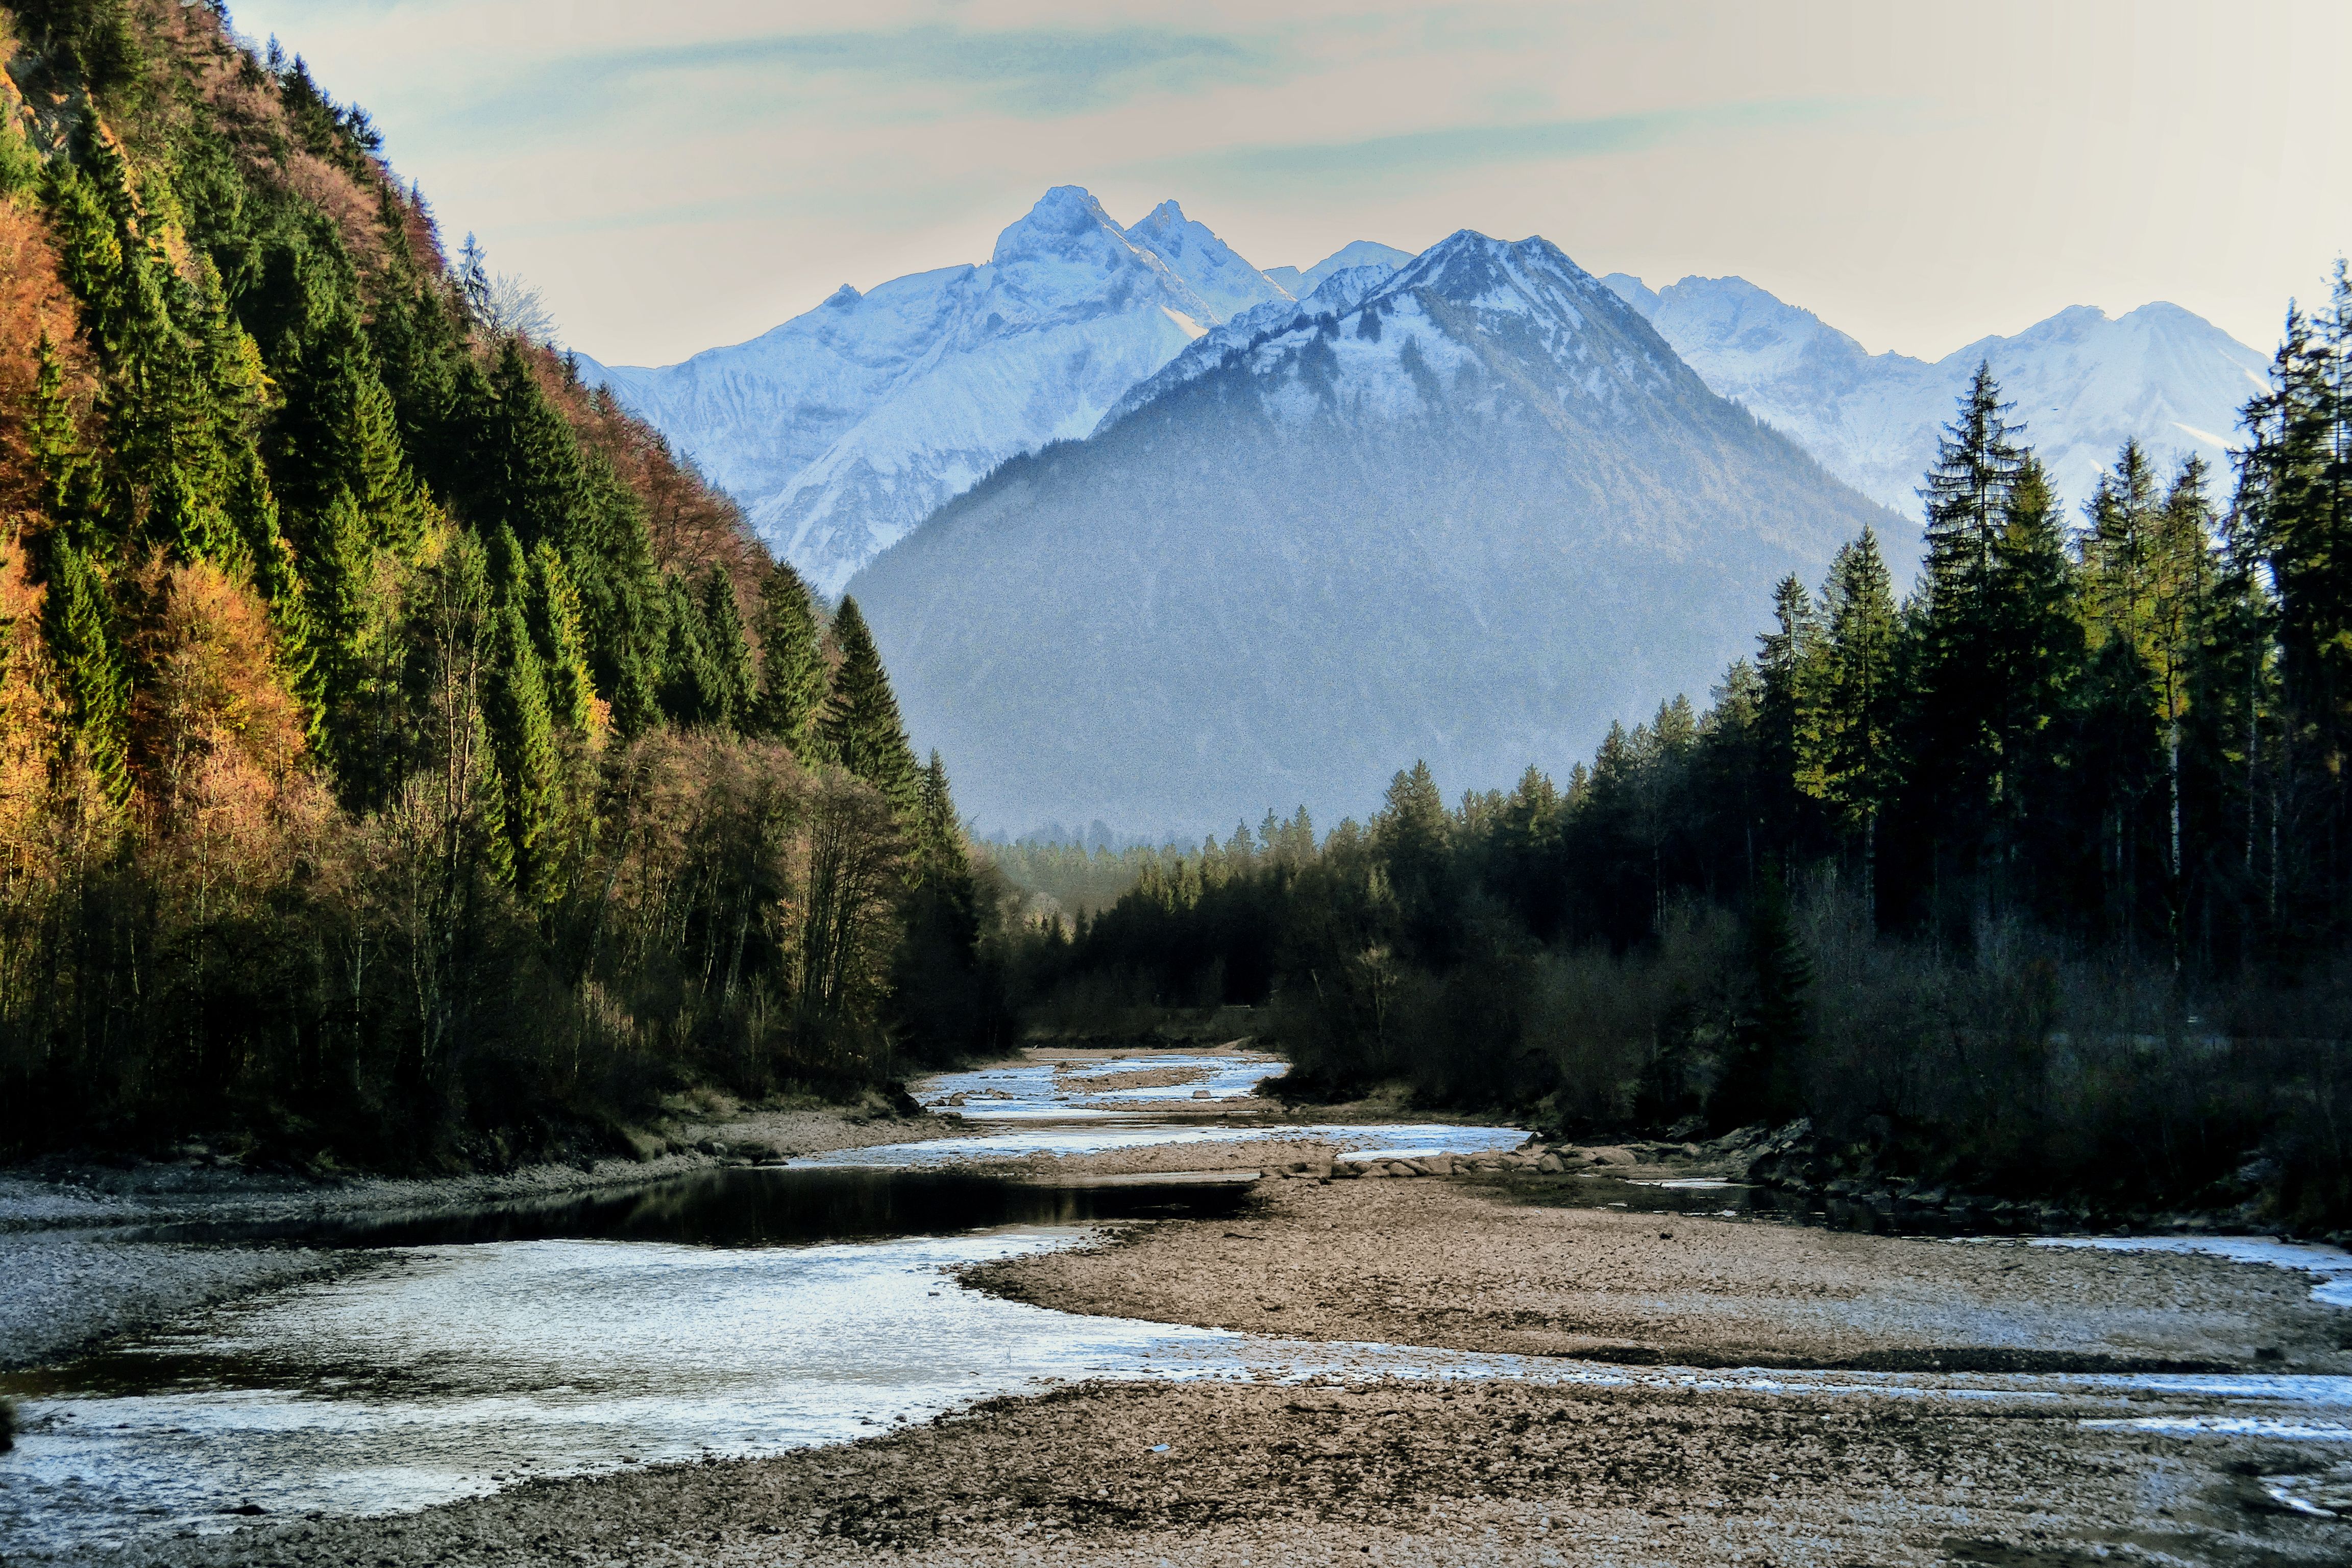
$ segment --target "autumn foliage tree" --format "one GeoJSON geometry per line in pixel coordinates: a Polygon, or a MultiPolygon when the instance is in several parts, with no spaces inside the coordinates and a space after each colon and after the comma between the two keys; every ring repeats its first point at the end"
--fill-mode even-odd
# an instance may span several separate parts
{"type": "Polygon", "coordinates": [[[940,925],[917,900],[965,865],[961,829],[921,791],[879,660],[850,609],[839,629],[751,533],[736,508],[487,294],[446,258],[420,195],[393,176],[364,112],[333,101],[300,61],[239,44],[216,8],[125,0],[57,0],[14,8],[16,55],[0,95],[0,1149],[205,1134],[289,1155],[395,1163],[506,1157],[602,1138],[681,1083],[858,1092],[915,1057],[986,1044],[996,1013],[902,1006],[924,980],[901,959],[917,924],[927,963],[972,975],[977,928],[940,925]]]}

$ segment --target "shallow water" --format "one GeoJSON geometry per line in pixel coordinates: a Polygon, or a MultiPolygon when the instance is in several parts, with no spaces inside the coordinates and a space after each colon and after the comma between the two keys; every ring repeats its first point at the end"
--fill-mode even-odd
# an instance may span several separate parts
{"type": "Polygon", "coordinates": [[[1047,1119],[1091,1120],[1135,1113],[1136,1104],[1157,1108],[1251,1098],[1264,1080],[1285,1069],[1282,1060],[1254,1053],[1185,1054],[1156,1053],[1149,1058],[1071,1059],[1066,1064],[1034,1060],[941,1075],[924,1081],[917,1095],[928,1107],[958,1112],[968,1120],[995,1121],[1047,1119]],[[1141,1068],[1188,1075],[1179,1083],[1134,1087],[1102,1083],[1141,1068]],[[961,1105],[949,1103],[957,1095],[965,1097],[961,1105]]]}
{"type": "MultiPolygon", "coordinates": [[[[0,1376],[21,1403],[26,1431],[0,1468],[0,1555],[65,1557],[157,1534],[232,1528],[259,1517],[408,1510],[530,1479],[852,1439],[995,1394],[1103,1376],[1510,1375],[1498,1359],[1378,1346],[1288,1345],[1213,1331],[1069,1315],[968,1291],[949,1276],[961,1266],[1092,1239],[1101,1224],[1174,1214],[1210,1216],[1239,1207],[1245,1187],[1144,1183],[1107,1188],[1041,1186],[929,1167],[980,1156],[1320,1135],[1349,1146],[1507,1148],[1523,1135],[1505,1128],[1241,1128],[1105,1111],[1081,1085],[1064,1117],[974,1115],[971,1135],[481,1209],[250,1225],[150,1226],[142,1239],[194,1242],[291,1239],[354,1250],[357,1265],[341,1277],[210,1310],[61,1368],[0,1376]]],[[[1006,1086],[989,1110],[1044,1110],[1068,1082],[1172,1062],[1160,1058],[1090,1063],[1058,1089],[1049,1068],[991,1069],[920,1085],[927,1100],[976,1079],[1006,1086]]],[[[1109,1091],[1120,1099],[1246,1095],[1278,1062],[1214,1057],[1184,1084],[1109,1091]]]]}
{"type": "MultiPolygon", "coordinates": [[[[1219,1186],[1041,1187],[929,1167],[977,1155],[1090,1152],[1169,1142],[1312,1138],[1370,1154],[1475,1152],[1516,1145],[1518,1130],[1435,1125],[1252,1127],[1153,1120],[1105,1100],[1245,1095],[1276,1063],[1224,1057],[1198,1058],[1204,1077],[1144,1089],[1090,1091],[1085,1082],[1171,1058],[1097,1061],[1060,1076],[1035,1066],[953,1076],[918,1087],[926,1100],[964,1091],[970,1134],[470,1213],[392,1215],[303,1227],[306,1239],[354,1249],[355,1268],[342,1276],[211,1310],[62,1368],[0,1377],[23,1402],[26,1433],[0,1467],[0,1556],[70,1560],[101,1545],[291,1515],[402,1511],[544,1478],[849,1440],[996,1395],[1081,1378],[1515,1378],[1589,1385],[1906,1399],[2066,1401],[2090,1419],[2181,1436],[2232,1433],[2335,1442],[2352,1433],[2352,1379],[2315,1377],[2005,1377],[1632,1368],[1387,1345],[1310,1343],[1054,1311],[967,1290],[950,1276],[962,1266],[1091,1240],[1101,1225],[1157,1215],[1231,1213],[1244,1194],[1219,1186]],[[975,1106],[974,1086],[1005,1096],[975,1106]]],[[[1596,1177],[1552,1201],[1707,1213],[1778,1213],[1777,1195],[1744,1186],[1645,1185],[1596,1177]]],[[[252,1239],[251,1230],[176,1226],[168,1239],[252,1239]]]]}

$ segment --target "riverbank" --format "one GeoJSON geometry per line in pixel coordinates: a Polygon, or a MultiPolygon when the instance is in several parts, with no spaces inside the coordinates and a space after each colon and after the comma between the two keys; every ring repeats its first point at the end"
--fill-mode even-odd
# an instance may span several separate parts
{"type": "Polygon", "coordinates": [[[2073,1568],[2098,1558],[2270,1565],[2340,1563],[2352,1552],[2352,1524],[2295,1510],[2344,1487],[2309,1444],[2181,1442],[2111,1424],[2106,1403],[1996,1394],[1962,1400],[1486,1383],[1444,1386],[1387,1381],[1337,1386],[1090,1384],[1027,1399],[991,1400],[964,1414],[845,1447],[809,1449],[770,1460],[671,1467],[612,1479],[536,1484],[404,1519],[263,1527],[231,1538],[173,1542],[117,1560],[151,1568],[250,1563],[496,1564],[1971,1564],[1985,1568],[2073,1568]]]}
{"type": "MultiPolygon", "coordinates": [[[[638,1289],[614,1283],[625,1253],[599,1243],[498,1254],[542,1271],[484,1305],[547,1339],[553,1359],[622,1326],[693,1361],[723,1352],[693,1324],[806,1324],[860,1360],[915,1354],[935,1382],[959,1316],[987,1310],[986,1365],[1024,1336],[1081,1321],[1134,1345],[1121,1320],[1222,1329],[1334,1347],[1287,1375],[1241,1358],[1142,1352],[1030,1375],[1109,1378],[978,1404],[917,1426],[836,1424],[877,1436],[782,1453],[772,1420],[751,1458],[664,1464],[569,1479],[522,1481],[552,1450],[509,1444],[491,1494],[388,1518],[294,1519],[298,1502],[231,1535],[146,1539],[118,1564],[710,1563],[1726,1563],[2074,1568],[2103,1556],[2276,1568],[2352,1560],[2352,1317],[2315,1299],[2310,1277],[2210,1258],[2003,1240],[1939,1241],[1818,1229],[1758,1215],[1643,1211],[1642,1194],[1712,1206],[1737,1162],[1706,1146],[1521,1147],[1446,1157],[1398,1148],[1347,1153],[1348,1128],[1283,1140],[1202,1135],[1195,1075],[1181,1064],[1060,1057],[956,1078],[971,1109],[1020,1128],[1066,1097],[1161,1093],[1181,1141],[972,1163],[1046,1187],[1197,1171],[1255,1183],[1238,1214],[1114,1223],[1094,1243],[900,1258],[835,1292],[711,1294],[738,1267],[707,1249],[662,1248],[640,1260],[662,1283],[638,1289]]],[[[430,1264],[337,1285],[356,1327],[449,1313],[430,1264]]],[[[924,1131],[880,1121],[817,1135],[903,1143],[924,1131]]],[[[698,1419],[687,1443],[629,1448],[625,1464],[724,1440],[698,1419]]],[[[751,1359],[764,1387],[793,1356],[764,1347],[751,1359]]],[[[1381,1136],[1413,1142],[1444,1128],[1389,1125],[1381,1136]]],[[[977,1126],[946,1122],[961,1160],[977,1126]]]]}
{"type": "Polygon", "coordinates": [[[957,1126],[932,1115],[901,1116],[878,1098],[855,1108],[803,1104],[746,1107],[710,1099],[686,1107],[663,1134],[641,1134],[640,1157],[434,1177],[314,1177],[247,1170],[200,1157],[167,1162],[49,1161],[0,1171],[0,1371],[58,1360],[101,1340],[154,1326],[202,1306],[333,1273],[352,1263],[352,1255],[296,1245],[264,1245],[260,1238],[356,1216],[450,1213],[652,1182],[729,1164],[779,1163],[786,1158],[943,1135],[957,1126]],[[182,1237],[206,1232],[204,1246],[182,1237]]]}

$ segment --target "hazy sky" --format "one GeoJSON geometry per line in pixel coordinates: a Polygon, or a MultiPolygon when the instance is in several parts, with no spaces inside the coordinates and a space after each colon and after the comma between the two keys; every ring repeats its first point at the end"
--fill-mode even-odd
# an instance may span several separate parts
{"type": "Polygon", "coordinates": [[[710,0],[243,0],[235,23],[306,57],[329,91],[372,111],[400,173],[420,179],[451,244],[474,230],[498,268],[541,286],[570,343],[609,363],[658,363],[758,333],[851,284],[987,257],[995,234],[1054,184],[1084,184],[1124,223],[1171,195],[1258,266],[1307,265],[1360,237],[1415,250],[1464,226],[1510,239],[1541,233],[1596,273],[1742,275],[1881,349],[1932,356],[2082,302],[2117,311],[2167,298],[2268,349],[2288,296],[2313,298],[2352,235],[2352,143],[2335,73],[2352,54],[2352,6],[2342,0],[1975,0],[1967,5],[1832,0],[1411,4],[1399,0],[862,0],[856,5],[710,0]]]}

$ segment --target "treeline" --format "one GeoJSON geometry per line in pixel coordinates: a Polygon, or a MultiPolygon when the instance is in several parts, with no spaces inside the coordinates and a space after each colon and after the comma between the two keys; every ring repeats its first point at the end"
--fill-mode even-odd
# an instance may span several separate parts
{"type": "MultiPolygon", "coordinates": [[[[1106,842],[1078,843],[1061,837],[1034,837],[1013,842],[983,841],[974,847],[976,853],[1000,874],[1020,918],[1048,923],[1058,918],[1066,922],[1109,910],[1126,894],[1153,879],[1182,886],[1188,877],[1196,881],[1225,853],[1253,853],[1252,832],[1244,823],[1236,826],[1231,852],[1211,834],[1203,844],[1129,844],[1117,848],[1106,842]]],[[[1269,821],[1263,829],[1271,844],[1285,828],[1279,821],[1269,821]]],[[[1102,839],[1109,837],[1096,825],[1102,839]]]]}
{"type": "Polygon", "coordinates": [[[2266,394],[2252,400],[2228,487],[2195,459],[2165,475],[2127,445],[2078,522],[2067,518],[1989,374],[1980,371],[1925,479],[1927,560],[1914,591],[1900,596],[1869,532],[1844,547],[1817,594],[1789,578],[1756,658],[1734,665],[1703,712],[1678,697],[1558,784],[1531,768],[1515,789],[1444,803],[1425,767],[1398,775],[1379,815],[1317,840],[1302,821],[1245,836],[1144,883],[1098,917],[1031,932],[1015,969],[1027,1005],[1263,1004],[1302,1092],[1342,1094],[1398,1079],[1435,1102],[1520,1108],[1558,1123],[1714,1129],[1805,1116],[1846,1155],[2021,1190],[2064,1188],[2146,1202],[2266,1198],[2297,1224],[2352,1221],[2352,294],[2340,266],[2326,311],[2291,314],[2266,394]]]}
{"type": "Polygon", "coordinates": [[[660,438],[509,324],[476,248],[451,268],[420,195],[394,178],[364,112],[332,102],[300,62],[241,46],[216,8],[163,0],[44,0],[14,8],[0,176],[0,1151],[226,1134],[265,1152],[384,1163],[509,1157],[591,1144],[687,1084],[849,1092],[887,1081],[903,1053],[956,1056],[999,1038],[999,987],[978,952],[982,900],[938,758],[919,766],[855,603],[830,616],[660,438]]]}

